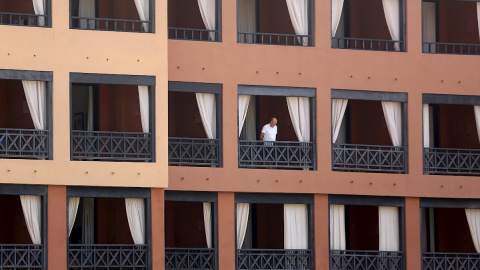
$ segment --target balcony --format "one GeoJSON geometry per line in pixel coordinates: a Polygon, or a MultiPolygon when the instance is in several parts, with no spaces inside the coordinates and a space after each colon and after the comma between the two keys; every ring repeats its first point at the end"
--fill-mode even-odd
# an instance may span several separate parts
{"type": "Polygon", "coordinates": [[[422,252],[422,270],[445,270],[476,269],[480,268],[480,253],[448,253],[426,252],[422,252]]]}
{"type": "Polygon", "coordinates": [[[17,129],[0,129],[0,157],[7,158],[39,159],[47,159],[49,156],[49,130],[17,129]]]}
{"type": "Polygon", "coordinates": [[[215,249],[211,248],[165,248],[165,269],[177,270],[180,269],[188,270],[199,269],[215,269],[215,249]]]}
{"type": "Polygon", "coordinates": [[[192,0],[168,0],[168,38],[171,39],[187,40],[206,41],[221,41],[221,9],[219,1],[215,0],[208,1],[215,4],[213,10],[203,2],[192,0]]]}
{"type": "Polygon", "coordinates": [[[148,269],[147,256],[148,245],[127,245],[113,244],[109,245],[99,244],[68,244],[68,269],[82,269],[86,268],[91,269],[103,268],[110,269],[123,269],[127,268],[134,269],[148,269]]]}
{"type": "Polygon", "coordinates": [[[295,6],[289,6],[286,2],[271,0],[237,0],[238,9],[237,24],[237,43],[277,45],[294,46],[313,46],[313,1],[307,0],[303,3],[301,3],[302,7],[295,10],[295,6]],[[299,23],[292,23],[292,21],[299,21],[299,23]],[[306,6],[305,10],[302,6],[306,6]]]}
{"type": "Polygon", "coordinates": [[[349,269],[354,270],[404,270],[403,256],[403,252],[384,251],[344,250],[330,250],[330,270],[337,270],[349,269]]]}
{"type": "Polygon", "coordinates": [[[153,33],[154,24],[150,12],[155,10],[152,1],[111,0],[93,0],[89,1],[81,0],[70,0],[70,29],[77,29],[128,32],[146,32],[153,33]]]}
{"type": "Polygon", "coordinates": [[[480,149],[464,149],[442,148],[424,148],[424,172],[430,174],[447,174],[470,175],[480,175],[480,149]]]}
{"type": "Polygon", "coordinates": [[[290,168],[292,169],[305,168],[314,169],[314,148],[312,142],[303,142],[281,141],[270,142],[258,141],[239,140],[239,168],[290,168]]]}
{"type": "Polygon", "coordinates": [[[311,261],[312,257],[311,250],[307,249],[296,250],[292,249],[239,249],[237,252],[238,270],[248,270],[285,269],[292,269],[296,270],[307,269],[312,269],[312,263],[311,261]]]}
{"type": "Polygon", "coordinates": [[[405,147],[367,145],[345,144],[332,144],[332,150],[333,170],[346,171],[380,172],[394,172],[403,173],[405,169],[406,158],[405,147]]]}
{"type": "Polygon", "coordinates": [[[191,138],[170,137],[168,142],[169,148],[169,165],[201,166],[219,166],[219,139],[191,138]]]}
{"type": "Polygon", "coordinates": [[[477,25],[477,9],[476,2],[462,1],[428,0],[430,1],[423,1],[422,13],[423,21],[423,53],[448,54],[475,55],[480,55],[480,46],[479,31],[477,25]]]}
{"type": "Polygon", "coordinates": [[[405,8],[405,2],[400,0],[385,2],[381,0],[348,0],[342,1],[332,0],[332,29],[331,47],[339,49],[371,50],[374,51],[405,51],[405,16],[404,12],[405,8]]]}
{"type": "Polygon", "coordinates": [[[50,1],[48,0],[45,1],[45,6],[41,7],[41,6],[35,9],[32,1],[18,1],[0,0],[0,25],[24,26],[37,27],[49,27],[50,23],[49,12],[50,1]]]}

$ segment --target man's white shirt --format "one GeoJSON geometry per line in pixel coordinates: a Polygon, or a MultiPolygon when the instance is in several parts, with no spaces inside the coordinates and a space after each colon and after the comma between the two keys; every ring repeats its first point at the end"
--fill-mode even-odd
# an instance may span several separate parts
{"type": "Polygon", "coordinates": [[[277,129],[277,127],[276,124],[273,128],[269,125],[271,124],[266,124],[262,129],[262,131],[260,132],[264,133],[264,136],[263,141],[276,141],[277,129]]]}

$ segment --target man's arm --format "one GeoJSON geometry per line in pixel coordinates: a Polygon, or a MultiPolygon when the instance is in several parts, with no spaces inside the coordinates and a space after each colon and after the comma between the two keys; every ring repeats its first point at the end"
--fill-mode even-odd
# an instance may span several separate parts
{"type": "Polygon", "coordinates": [[[260,140],[262,140],[263,141],[265,133],[261,132],[260,136],[260,140]]]}

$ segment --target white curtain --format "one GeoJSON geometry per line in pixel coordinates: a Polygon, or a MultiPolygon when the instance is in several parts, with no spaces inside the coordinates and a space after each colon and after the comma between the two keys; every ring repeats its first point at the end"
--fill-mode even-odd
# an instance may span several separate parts
{"type": "Polygon", "coordinates": [[[331,13],[332,19],[332,27],[331,32],[333,38],[336,35],[337,31],[341,18],[344,2],[344,0],[332,0],[332,15],[331,13]]]}
{"type": "MultiPolygon", "coordinates": [[[[296,34],[299,35],[308,35],[309,28],[308,19],[308,0],[286,0],[287,5],[291,21],[296,34]]],[[[301,40],[303,46],[308,46],[308,37],[303,37],[301,40]]]]}
{"type": "MultiPolygon", "coordinates": [[[[423,18],[422,16],[423,24],[423,30],[422,34],[423,38],[423,42],[436,42],[436,3],[434,2],[423,2],[422,6],[423,8],[423,18]]],[[[424,51],[435,52],[436,52],[436,48],[434,44],[428,45],[430,44],[425,44],[424,47],[424,51]],[[428,51],[429,47],[430,45],[430,51],[429,49],[428,51]]]]}
{"type": "MultiPolygon", "coordinates": [[[[204,23],[207,30],[215,30],[216,28],[216,0],[198,0],[198,3],[201,15],[204,23]]],[[[210,31],[209,36],[210,40],[214,41],[215,39],[215,33],[210,31]]]]}
{"type": "Polygon", "coordinates": [[[94,215],[94,209],[95,205],[94,202],[94,198],[82,198],[83,204],[83,208],[82,229],[82,243],[85,244],[94,244],[95,239],[94,232],[95,234],[94,227],[95,218],[94,215]]]}
{"type": "MultiPolygon", "coordinates": [[[[385,16],[388,27],[392,40],[400,40],[400,1],[398,0],[382,0],[385,16]]],[[[400,45],[397,41],[394,45],[395,52],[396,51],[400,51],[400,45]]]]}
{"type": "Polygon", "coordinates": [[[301,142],[310,142],[310,105],[308,97],[286,97],[289,112],[295,132],[300,143],[301,142]]]}
{"type": "Polygon", "coordinates": [[[477,133],[480,141],[480,105],[476,105],[475,107],[474,105],[475,122],[476,120],[477,133]]]}
{"type": "MultiPolygon", "coordinates": [[[[34,11],[36,15],[45,15],[45,0],[32,0],[33,2],[34,11]]],[[[42,17],[38,17],[37,25],[40,26],[45,26],[45,17],[41,16],[42,17]]]]}
{"type": "MultiPolygon", "coordinates": [[[[256,31],[256,0],[238,0],[238,31],[242,33],[255,33],[256,31]]],[[[243,35],[239,37],[239,43],[253,43],[254,39],[253,34],[251,35],[243,35]]]]}
{"type": "Polygon", "coordinates": [[[203,211],[204,221],[205,231],[207,246],[208,248],[212,248],[212,230],[211,213],[212,209],[211,204],[210,202],[203,202],[203,211]]]}
{"type": "Polygon", "coordinates": [[[238,111],[239,135],[239,137],[241,133],[246,119],[249,105],[251,95],[239,95],[238,98],[238,111]]]}
{"type": "MultiPolygon", "coordinates": [[[[96,17],[95,6],[95,0],[79,0],[79,15],[77,16],[84,18],[94,18],[96,17]]],[[[79,21],[79,27],[82,29],[95,29],[95,20],[81,19],[79,21]]]]}
{"type": "Polygon", "coordinates": [[[393,146],[402,146],[402,117],[401,102],[388,102],[382,101],[382,106],[387,125],[388,130],[393,144],[393,146]]]}
{"type": "Polygon", "coordinates": [[[196,93],[196,98],[202,121],[206,134],[209,139],[216,139],[216,101],[215,94],[205,93],[196,93]]]}
{"type": "Polygon", "coordinates": [[[41,233],[41,215],[42,209],[41,196],[27,195],[20,195],[20,198],[23,212],[28,231],[31,238],[33,244],[42,244],[41,233]]]}
{"type": "Polygon", "coordinates": [[[479,30],[479,36],[480,34],[480,2],[478,2],[476,3],[477,9],[477,22],[479,30]]]}
{"type": "Polygon", "coordinates": [[[308,249],[308,210],[307,205],[303,204],[284,204],[284,249],[308,249]]]}
{"type": "Polygon", "coordinates": [[[77,213],[80,200],[80,197],[71,197],[69,198],[68,207],[68,235],[69,237],[73,228],[77,213]]]}
{"type": "Polygon", "coordinates": [[[236,206],[237,213],[236,222],[236,227],[237,249],[241,249],[244,241],[248,223],[249,209],[249,203],[237,203],[236,206]]]}
{"type": "Polygon", "coordinates": [[[348,99],[332,99],[332,128],[333,132],[332,137],[332,142],[334,143],[337,141],[341,126],[347,106],[348,102],[348,99]]]}
{"type": "MultiPolygon", "coordinates": [[[[139,16],[140,20],[145,21],[149,21],[149,0],[134,0],[139,16]]],[[[143,23],[142,25],[145,32],[148,32],[149,30],[149,24],[147,23],[143,23]]]]}
{"type": "Polygon", "coordinates": [[[427,104],[423,104],[423,140],[424,148],[429,148],[430,146],[430,124],[429,105],[427,104]]]}
{"type": "Polygon", "coordinates": [[[149,133],[149,99],[148,86],[138,86],[139,99],[140,111],[142,127],[143,133],[149,133]]]}
{"type": "Polygon", "coordinates": [[[465,209],[466,216],[468,223],[472,239],[477,253],[480,253],[480,209],[465,209]]]}
{"type": "Polygon", "coordinates": [[[379,251],[399,251],[400,246],[399,241],[399,216],[397,207],[388,207],[380,206],[378,210],[379,212],[379,251]]]}
{"type": "Polygon", "coordinates": [[[256,140],[257,136],[256,111],[256,98],[254,98],[256,97],[250,98],[249,106],[247,112],[245,128],[246,138],[248,140],[256,140]]]}
{"type": "Polygon", "coordinates": [[[87,122],[87,131],[93,131],[93,125],[94,119],[93,115],[94,111],[93,106],[93,88],[94,87],[90,86],[88,88],[89,93],[88,94],[88,103],[87,122]]]}
{"type": "Polygon", "coordinates": [[[145,200],[142,198],[125,198],[126,213],[130,230],[133,240],[136,245],[140,245],[145,244],[145,200]]]}
{"type": "Polygon", "coordinates": [[[36,130],[44,130],[46,127],[46,82],[42,81],[27,81],[23,80],[22,82],[24,89],[24,91],[31,116],[36,130]]]}
{"type": "Polygon", "coordinates": [[[330,248],[333,250],[345,250],[346,248],[345,222],[345,205],[330,205],[330,248]]]}

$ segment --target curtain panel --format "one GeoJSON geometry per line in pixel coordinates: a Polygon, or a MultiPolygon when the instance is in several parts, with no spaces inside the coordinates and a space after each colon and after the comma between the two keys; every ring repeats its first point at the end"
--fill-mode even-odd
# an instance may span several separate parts
{"type": "Polygon", "coordinates": [[[94,234],[95,234],[94,228],[95,224],[95,220],[94,209],[95,207],[94,198],[82,198],[83,203],[83,207],[82,230],[82,243],[85,244],[94,244],[95,240],[94,234]]]}
{"type": "Polygon", "coordinates": [[[69,198],[68,207],[68,235],[69,237],[71,233],[74,225],[77,214],[79,204],[80,200],[80,197],[71,197],[69,198]]]}
{"type": "Polygon", "coordinates": [[[310,142],[310,105],[308,97],[286,97],[289,112],[295,132],[300,143],[301,142],[310,142]]]}
{"type": "Polygon", "coordinates": [[[332,137],[332,142],[334,143],[337,141],[339,134],[341,126],[348,103],[348,99],[332,99],[332,128],[333,132],[332,137]]]}
{"type": "Polygon", "coordinates": [[[41,221],[42,223],[41,215],[42,209],[41,196],[27,195],[20,195],[21,204],[25,220],[29,234],[33,244],[42,244],[41,229],[41,221]]]}
{"type": "Polygon", "coordinates": [[[429,108],[429,104],[423,104],[423,140],[424,148],[429,148],[430,146],[430,119],[429,108]]]}
{"type": "Polygon", "coordinates": [[[332,37],[335,37],[336,33],[337,33],[338,27],[340,23],[342,13],[344,2],[344,0],[332,0],[332,15],[331,13],[332,19],[332,27],[331,31],[332,37]]]}
{"type": "Polygon", "coordinates": [[[148,86],[138,86],[139,99],[140,113],[141,117],[141,121],[143,133],[149,133],[149,97],[148,86]]]}
{"type": "Polygon", "coordinates": [[[399,232],[399,216],[397,207],[389,207],[381,206],[378,208],[379,216],[379,251],[400,251],[399,232]]]}
{"type": "Polygon", "coordinates": [[[93,131],[94,127],[94,119],[93,112],[94,114],[93,97],[93,88],[94,87],[90,86],[88,88],[88,103],[87,122],[87,131],[93,131]]]}
{"type": "Polygon", "coordinates": [[[479,36],[480,34],[480,2],[478,2],[476,3],[477,11],[477,22],[479,30],[479,36]]]}
{"type": "Polygon", "coordinates": [[[475,107],[474,105],[474,111],[476,125],[477,131],[477,133],[480,141],[480,105],[476,105],[475,107]]]}
{"type": "Polygon", "coordinates": [[[212,248],[212,210],[211,203],[209,202],[203,202],[203,215],[204,219],[205,233],[207,245],[208,248],[212,248]]]}
{"type": "MultiPolygon", "coordinates": [[[[423,24],[423,33],[422,31],[423,42],[436,42],[436,2],[423,2],[422,4],[423,12],[422,16],[423,24]]],[[[436,48],[434,45],[424,44],[424,51],[436,52],[436,48]]]]}
{"type": "MultiPolygon", "coordinates": [[[[134,0],[139,16],[140,20],[145,21],[149,21],[149,0],[134,0]]],[[[147,23],[142,23],[143,30],[146,32],[150,31],[149,30],[149,24],[147,23]]]]}
{"type": "MultiPolygon", "coordinates": [[[[400,40],[400,0],[382,0],[385,16],[389,31],[392,38],[392,40],[400,40]]],[[[395,41],[394,46],[395,51],[400,51],[400,43],[396,42],[395,41]]]]}
{"type": "Polygon", "coordinates": [[[238,0],[238,31],[242,33],[252,33],[252,35],[245,35],[247,36],[242,35],[238,38],[240,43],[254,43],[254,38],[253,33],[257,32],[256,31],[256,0],[238,0]]]}
{"type": "Polygon", "coordinates": [[[140,245],[145,244],[145,200],[142,198],[125,198],[126,213],[130,230],[133,240],[136,245],[140,245]]]}
{"type": "Polygon", "coordinates": [[[239,137],[241,133],[246,119],[249,106],[249,104],[251,96],[249,95],[239,95],[238,98],[238,118],[239,128],[238,126],[239,132],[239,137]]]}
{"type": "MultiPolygon", "coordinates": [[[[45,15],[45,0],[32,0],[33,2],[34,11],[36,15],[45,15]]],[[[37,18],[37,25],[40,26],[45,26],[45,17],[42,16],[37,18]]]]}
{"type": "MultiPolygon", "coordinates": [[[[94,18],[96,17],[95,0],[79,0],[79,14],[78,16],[82,18],[94,18]]],[[[95,20],[84,19],[80,19],[79,22],[79,27],[82,29],[95,29],[95,20]]]]}
{"type": "MultiPolygon", "coordinates": [[[[198,3],[202,19],[204,23],[207,30],[215,30],[216,28],[216,0],[198,0],[198,3]]],[[[211,41],[215,41],[215,33],[210,31],[209,36],[209,37],[211,41]]]]}
{"type": "Polygon", "coordinates": [[[306,204],[284,204],[284,249],[308,249],[308,208],[306,204]]]}
{"type": "Polygon", "coordinates": [[[40,130],[46,130],[46,82],[42,81],[27,81],[23,80],[22,82],[28,106],[33,123],[34,123],[35,129],[40,130]]]}
{"type": "Polygon", "coordinates": [[[244,241],[248,223],[249,213],[249,208],[250,204],[248,203],[237,203],[236,206],[237,214],[236,227],[237,249],[241,249],[244,241]]]}
{"type": "Polygon", "coordinates": [[[384,114],[391,140],[392,140],[393,146],[402,146],[402,111],[400,102],[388,102],[382,101],[382,106],[384,114]]]}
{"type": "Polygon", "coordinates": [[[208,139],[216,139],[216,101],[215,94],[205,93],[196,93],[196,98],[202,122],[208,139]]]}
{"type": "Polygon", "coordinates": [[[466,216],[471,236],[477,253],[480,253],[480,209],[465,209],[466,216]]]}
{"type": "Polygon", "coordinates": [[[345,205],[330,205],[330,249],[335,250],[345,250],[346,248],[345,222],[345,205]]]}
{"type": "MultiPolygon", "coordinates": [[[[308,0],[286,0],[287,6],[292,24],[296,35],[308,35],[309,28],[308,17],[308,0]]],[[[302,38],[298,38],[299,42],[304,46],[308,46],[308,37],[304,37],[302,38]]]]}

